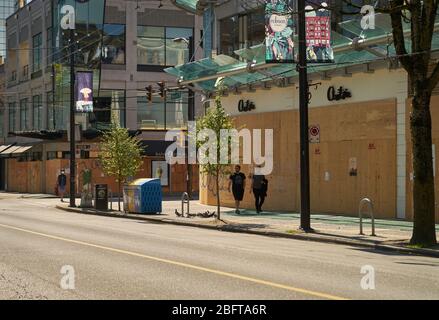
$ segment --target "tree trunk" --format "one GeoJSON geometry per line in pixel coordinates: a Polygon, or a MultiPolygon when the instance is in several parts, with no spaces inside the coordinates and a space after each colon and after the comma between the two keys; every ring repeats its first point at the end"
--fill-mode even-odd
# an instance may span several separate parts
{"type": "Polygon", "coordinates": [[[118,179],[118,211],[121,211],[120,199],[121,189],[121,181],[122,180],[118,179]]]}
{"type": "Polygon", "coordinates": [[[216,177],[216,191],[217,209],[217,219],[220,220],[220,198],[219,181],[219,171],[217,168],[216,177]]]}
{"type": "Polygon", "coordinates": [[[427,246],[436,244],[435,219],[435,202],[434,185],[432,153],[432,140],[431,125],[430,102],[431,93],[426,88],[425,81],[417,81],[414,87],[414,95],[412,99],[412,112],[410,118],[412,144],[414,177],[413,186],[414,223],[412,237],[410,243],[416,245],[422,245],[427,246]]]}

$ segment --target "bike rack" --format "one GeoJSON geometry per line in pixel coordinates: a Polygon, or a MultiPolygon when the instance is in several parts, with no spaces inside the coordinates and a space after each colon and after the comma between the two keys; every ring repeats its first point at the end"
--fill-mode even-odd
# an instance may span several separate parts
{"type": "Polygon", "coordinates": [[[373,204],[371,199],[367,198],[362,198],[364,199],[361,199],[359,204],[359,208],[358,213],[359,211],[360,227],[360,235],[364,235],[363,231],[362,220],[362,209],[364,203],[368,204],[369,211],[371,219],[372,225],[372,231],[371,236],[376,236],[375,231],[374,215],[373,210],[373,204]]]}
{"type": "Polygon", "coordinates": [[[189,196],[187,192],[185,192],[182,194],[181,203],[181,213],[183,218],[184,216],[184,204],[187,204],[187,216],[189,216],[190,200],[189,196]]]}

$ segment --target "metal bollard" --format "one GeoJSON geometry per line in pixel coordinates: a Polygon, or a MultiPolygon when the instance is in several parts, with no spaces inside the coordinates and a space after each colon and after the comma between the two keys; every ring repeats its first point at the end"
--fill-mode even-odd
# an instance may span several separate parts
{"type": "Polygon", "coordinates": [[[373,208],[373,204],[370,198],[364,198],[360,200],[359,206],[359,210],[360,228],[360,235],[364,235],[363,231],[362,220],[362,210],[361,210],[364,203],[367,203],[368,205],[370,215],[372,223],[372,231],[371,236],[376,236],[375,231],[374,217],[373,208]]]}
{"type": "Polygon", "coordinates": [[[184,217],[184,204],[187,204],[187,216],[189,216],[190,203],[190,199],[188,194],[189,193],[185,192],[182,194],[181,203],[181,207],[182,217],[184,217]]]}

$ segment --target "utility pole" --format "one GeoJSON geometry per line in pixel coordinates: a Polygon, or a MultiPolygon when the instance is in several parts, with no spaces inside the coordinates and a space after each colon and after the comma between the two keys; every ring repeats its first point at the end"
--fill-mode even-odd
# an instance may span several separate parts
{"type": "Polygon", "coordinates": [[[308,91],[307,68],[306,45],[306,33],[305,10],[305,0],[298,0],[298,31],[299,53],[299,62],[297,66],[299,74],[299,103],[300,125],[300,193],[301,197],[300,208],[300,229],[306,232],[312,232],[310,217],[310,185],[309,162],[309,149],[308,126],[308,91]]]}
{"type": "MultiPolygon", "coordinates": [[[[192,199],[192,178],[193,174],[192,170],[192,166],[189,162],[189,137],[187,137],[186,142],[186,147],[185,158],[187,174],[187,187],[186,187],[189,199],[192,199]]],[[[195,121],[195,114],[194,105],[195,101],[194,97],[194,93],[189,86],[188,91],[188,121],[195,121]]],[[[192,62],[193,57],[194,53],[194,37],[190,35],[188,44],[189,48],[189,63],[192,62]]],[[[188,135],[189,133],[189,123],[188,125],[188,135]]]]}
{"type": "Polygon", "coordinates": [[[75,202],[76,198],[76,165],[75,134],[75,70],[75,38],[74,40],[75,30],[70,28],[70,93],[70,203],[69,207],[77,207],[75,202]]]}

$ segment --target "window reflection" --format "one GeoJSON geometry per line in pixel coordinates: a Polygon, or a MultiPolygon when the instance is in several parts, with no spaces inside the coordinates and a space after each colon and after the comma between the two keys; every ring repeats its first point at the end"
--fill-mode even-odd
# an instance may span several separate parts
{"type": "Polygon", "coordinates": [[[137,47],[138,65],[145,65],[173,66],[183,64],[189,61],[189,39],[192,35],[192,29],[188,28],[155,27],[146,26],[138,26],[138,32],[137,47]]]}
{"type": "Polygon", "coordinates": [[[144,130],[160,130],[183,129],[187,127],[188,113],[188,95],[187,91],[168,92],[165,102],[161,97],[153,96],[153,102],[148,102],[146,96],[139,96],[138,99],[137,111],[138,121],[138,128],[144,130]]]}
{"type": "Polygon", "coordinates": [[[105,24],[103,30],[103,43],[102,62],[106,64],[125,64],[125,25],[117,24],[105,24]]]}

